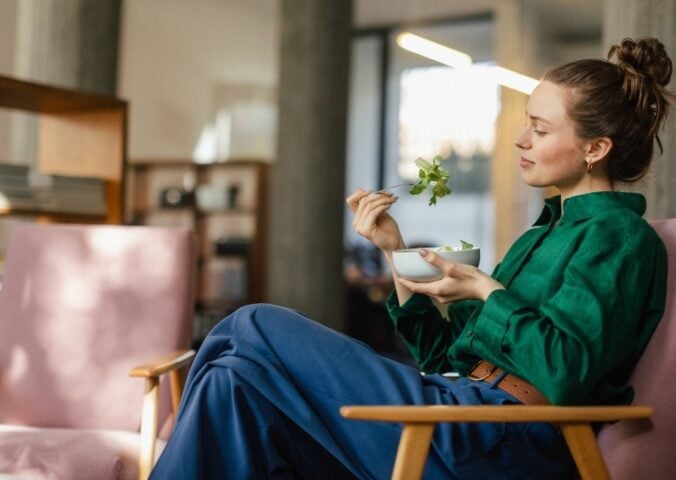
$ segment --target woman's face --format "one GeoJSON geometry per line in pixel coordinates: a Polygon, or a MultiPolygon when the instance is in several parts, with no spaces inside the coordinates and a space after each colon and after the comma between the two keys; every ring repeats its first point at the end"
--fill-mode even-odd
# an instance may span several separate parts
{"type": "Polygon", "coordinates": [[[538,187],[556,186],[564,198],[578,193],[582,193],[586,185],[584,181],[587,166],[583,149],[584,141],[576,136],[572,120],[567,116],[564,101],[566,92],[565,88],[543,80],[536,88],[530,96],[526,109],[527,120],[523,130],[515,142],[521,153],[520,164],[522,177],[528,185],[538,187]]]}

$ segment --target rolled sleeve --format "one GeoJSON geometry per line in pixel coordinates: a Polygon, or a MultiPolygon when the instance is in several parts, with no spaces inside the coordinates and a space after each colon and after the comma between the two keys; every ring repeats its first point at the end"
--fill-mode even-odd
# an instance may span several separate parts
{"type": "Polygon", "coordinates": [[[511,297],[510,293],[505,290],[496,290],[489,295],[475,323],[470,330],[468,326],[467,335],[474,339],[474,345],[479,348],[487,351],[498,352],[502,351],[508,329],[510,317],[516,312],[523,307],[518,301],[511,297]]]}
{"type": "Polygon", "coordinates": [[[397,333],[404,342],[418,365],[424,371],[430,373],[448,371],[451,367],[447,355],[448,347],[453,341],[454,332],[450,325],[442,315],[429,297],[417,294],[412,295],[403,305],[399,305],[399,301],[395,291],[389,296],[386,306],[393,322],[397,333]]]}

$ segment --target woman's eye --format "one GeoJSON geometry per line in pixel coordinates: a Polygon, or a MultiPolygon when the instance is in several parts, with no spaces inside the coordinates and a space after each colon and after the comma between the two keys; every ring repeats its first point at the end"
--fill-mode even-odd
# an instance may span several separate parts
{"type": "Polygon", "coordinates": [[[545,132],[540,130],[534,129],[533,131],[536,135],[541,136],[543,136],[547,133],[545,132]]]}

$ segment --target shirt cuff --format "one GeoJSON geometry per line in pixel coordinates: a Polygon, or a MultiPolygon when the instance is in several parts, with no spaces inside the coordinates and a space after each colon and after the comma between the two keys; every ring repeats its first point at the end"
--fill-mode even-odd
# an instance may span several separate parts
{"type": "Polygon", "coordinates": [[[387,299],[386,306],[389,314],[393,320],[401,318],[421,315],[429,312],[431,308],[436,308],[428,296],[419,294],[413,294],[403,305],[399,305],[399,300],[395,289],[393,290],[387,299]]]}
{"type": "Polygon", "coordinates": [[[503,342],[508,326],[509,320],[514,313],[522,307],[506,290],[499,289],[492,292],[486,300],[474,326],[474,345],[491,352],[501,352],[503,349],[503,342]]]}

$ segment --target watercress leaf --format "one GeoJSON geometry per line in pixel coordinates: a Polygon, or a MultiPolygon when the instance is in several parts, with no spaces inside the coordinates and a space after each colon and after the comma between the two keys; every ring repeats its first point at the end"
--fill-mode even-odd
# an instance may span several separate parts
{"type": "Polygon", "coordinates": [[[420,183],[419,183],[415,185],[410,189],[409,193],[415,195],[422,193],[426,188],[426,186],[425,186],[420,183]]]}
{"type": "Polygon", "coordinates": [[[472,244],[461,239],[460,241],[461,243],[461,249],[464,250],[470,250],[474,248],[473,244],[472,244]]]}
{"type": "Polygon", "coordinates": [[[412,194],[419,194],[426,190],[432,184],[432,195],[428,205],[436,205],[437,201],[437,197],[442,197],[452,192],[446,185],[450,177],[449,173],[441,168],[442,157],[438,155],[433,158],[431,163],[421,158],[416,159],[415,163],[419,170],[418,174],[419,180],[417,184],[413,186],[409,192],[412,194]]]}
{"type": "Polygon", "coordinates": [[[432,168],[434,164],[431,164],[422,158],[419,157],[419,158],[415,160],[415,164],[422,170],[428,170],[432,168]]]}

